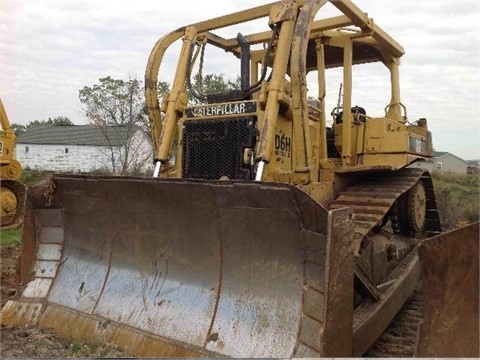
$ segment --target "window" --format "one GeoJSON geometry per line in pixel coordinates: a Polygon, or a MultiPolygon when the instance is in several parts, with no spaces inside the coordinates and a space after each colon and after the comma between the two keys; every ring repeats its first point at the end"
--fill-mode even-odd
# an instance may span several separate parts
{"type": "Polygon", "coordinates": [[[27,146],[25,146],[25,153],[28,153],[29,151],[29,147],[27,146]]]}
{"type": "Polygon", "coordinates": [[[69,150],[68,148],[65,148],[65,154],[68,154],[69,150]]]}
{"type": "Polygon", "coordinates": [[[437,170],[442,170],[443,165],[442,162],[437,162],[437,170]]]}

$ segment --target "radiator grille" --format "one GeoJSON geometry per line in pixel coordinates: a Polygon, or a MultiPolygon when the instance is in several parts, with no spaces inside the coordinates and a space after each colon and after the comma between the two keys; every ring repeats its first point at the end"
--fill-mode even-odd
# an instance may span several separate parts
{"type": "Polygon", "coordinates": [[[254,117],[243,117],[231,119],[196,121],[185,121],[183,131],[183,147],[182,166],[183,178],[206,179],[219,179],[225,175],[230,179],[239,179],[250,180],[253,176],[251,169],[247,166],[243,164],[243,153],[245,148],[253,146],[252,142],[254,141],[253,131],[254,117]]]}

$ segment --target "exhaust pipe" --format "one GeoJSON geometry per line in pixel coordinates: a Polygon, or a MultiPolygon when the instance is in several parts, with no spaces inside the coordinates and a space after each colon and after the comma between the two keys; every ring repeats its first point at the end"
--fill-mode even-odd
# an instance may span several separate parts
{"type": "Polygon", "coordinates": [[[249,88],[250,84],[250,44],[246,38],[239,32],[237,35],[237,40],[241,48],[241,90],[244,91],[249,88]]]}

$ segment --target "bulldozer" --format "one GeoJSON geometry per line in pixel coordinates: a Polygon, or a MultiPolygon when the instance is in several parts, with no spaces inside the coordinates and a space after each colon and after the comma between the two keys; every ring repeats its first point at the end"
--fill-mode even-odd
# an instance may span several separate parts
{"type": "Polygon", "coordinates": [[[10,123],[2,101],[0,98],[0,122],[2,130],[0,137],[0,180],[1,184],[0,195],[0,219],[1,229],[5,229],[17,227],[21,224],[23,215],[23,209],[25,189],[24,185],[19,181],[22,173],[22,168],[20,164],[14,157],[14,150],[16,141],[16,137],[10,123]]]}
{"type": "Polygon", "coordinates": [[[432,138],[425,118],[409,123],[400,96],[399,64],[405,49],[349,0],[290,0],[267,4],[181,27],[157,40],[149,57],[145,75],[145,95],[154,148],[154,177],[91,176],[55,174],[46,182],[27,190],[21,255],[18,267],[18,294],[2,310],[2,324],[52,328],[65,335],[111,342],[136,356],[173,357],[347,357],[363,355],[385,329],[418,284],[421,272],[417,251],[419,241],[442,232],[430,173],[411,164],[433,158],[432,138]],[[352,102],[353,68],[371,63],[383,64],[390,79],[390,99],[379,116],[352,102]],[[216,93],[204,93],[200,84],[203,65],[209,62],[205,48],[216,48],[231,56],[232,66],[240,70],[240,88],[216,93]],[[337,67],[343,71],[343,102],[330,111],[326,109],[326,72],[337,67]],[[178,60],[170,92],[158,94],[161,64],[169,48],[178,48],[178,60]],[[219,36],[220,29],[238,27],[263,18],[264,29],[231,37],[219,36]],[[340,11],[340,16],[320,17],[327,3],[340,11]],[[318,91],[314,97],[307,94],[312,88],[318,91]]]}

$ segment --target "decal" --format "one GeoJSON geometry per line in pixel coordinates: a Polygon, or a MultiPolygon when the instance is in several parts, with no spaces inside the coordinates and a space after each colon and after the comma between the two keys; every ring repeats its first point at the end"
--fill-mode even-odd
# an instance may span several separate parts
{"type": "Polygon", "coordinates": [[[215,104],[196,106],[185,109],[185,113],[187,117],[201,117],[214,116],[235,115],[256,112],[256,103],[250,101],[248,102],[236,102],[220,104],[215,104]]]}
{"type": "Polygon", "coordinates": [[[410,135],[409,139],[410,151],[410,152],[420,154],[426,154],[427,150],[427,143],[425,139],[418,138],[410,135]]]}
{"type": "Polygon", "coordinates": [[[291,138],[284,135],[275,135],[275,149],[274,154],[278,156],[289,157],[291,156],[291,138]]]}

